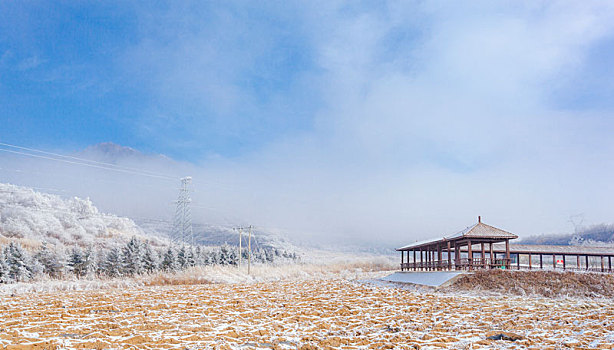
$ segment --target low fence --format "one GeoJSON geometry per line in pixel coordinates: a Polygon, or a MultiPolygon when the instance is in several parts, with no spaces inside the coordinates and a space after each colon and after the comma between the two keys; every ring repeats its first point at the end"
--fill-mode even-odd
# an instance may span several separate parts
{"type": "Polygon", "coordinates": [[[548,261],[546,264],[542,259],[539,264],[527,263],[521,263],[519,257],[507,259],[475,258],[471,259],[465,258],[449,260],[439,260],[419,262],[405,262],[401,264],[401,271],[439,271],[462,270],[487,269],[529,270],[546,270],[581,271],[610,273],[614,272],[609,256],[607,266],[604,261],[605,257],[601,259],[601,263],[595,265],[587,264],[583,265],[579,264],[571,264],[558,260],[548,261]]]}

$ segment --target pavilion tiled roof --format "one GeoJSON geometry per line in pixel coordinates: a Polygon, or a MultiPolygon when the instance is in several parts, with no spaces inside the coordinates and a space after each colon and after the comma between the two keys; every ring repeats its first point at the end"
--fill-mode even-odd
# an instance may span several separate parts
{"type": "Polygon", "coordinates": [[[515,239],[519,237],[516,235],[498,228],[482,223],[480,218],[478,218],[478,223],[468,227],[456,233],[440,239],[428,240],[413,243],[396,249],[397,250],[405,250],[414,247],[424,246],[438,243],[443,241],[447,241],[465,239],[515,239]]]}
{"type": "Polygon", "coordinates": [[[453,235],[445,237],[449,240],[451,239],[464,238],[488,238],[515,239],[519,236],[503,230],[483,223],[479,222],[453,235]]]}

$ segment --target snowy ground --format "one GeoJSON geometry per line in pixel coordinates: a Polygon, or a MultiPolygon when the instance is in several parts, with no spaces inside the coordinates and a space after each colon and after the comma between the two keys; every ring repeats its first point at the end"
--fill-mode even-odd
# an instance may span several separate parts
{"type": "Polygon", "coordinates": [[[356,270],[321,273],[308,272],[301,276],[287,275],[282,281],[264,277],[259,280],[187,285],[109,287],[97,290],[5,294],[0,297],[0,347],[26,349],[30,348],[147,349],[201,349],[206,348],[229,349],[253,349],[264,348],[287,349],[344,349],[419,348],[424,349],[515,348],[556,349],[565,347],[614,349],[614,306],[610,300],[586,299],[552,299],[532,297],[471,296],[466,294],[438,293],[401,288],[393,284],[368,282],[363,280],[387,274],[356,270]],[[486,340],[488,336],[502,332],[511,332],[523,337],[518,341],[486,340]]]}

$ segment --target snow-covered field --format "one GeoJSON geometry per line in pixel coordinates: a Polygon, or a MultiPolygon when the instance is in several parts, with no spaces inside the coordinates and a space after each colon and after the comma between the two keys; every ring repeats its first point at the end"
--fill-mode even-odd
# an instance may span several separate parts
{"type": "Polygon", "coordinates": [[[358,268],[339,270],[310,267],[301,274],[289,272],[280,279],[255,270],[256,277],[243,280],[235,277],[230,283],[213,283],[186,285],[110,285],[105,289],[73,291],[3,294],[0,299],[0,347],[25,349],[31,348],[146,349],[174,348],[179,349],[252,349],[263,348],[286,349],[343,349],[419,348],[423,349],[516,348],[555,349],[567,347],[614,349],[614,305],[611,300],[593,299],[553,299],[534,297],[472,296],[468,294],[421,291],[371,281],[388,272],[369,272],[358,268]],[[486,337],[502,332],[511,332],[523,337],[518,341],[490,340],[486,337]]]}

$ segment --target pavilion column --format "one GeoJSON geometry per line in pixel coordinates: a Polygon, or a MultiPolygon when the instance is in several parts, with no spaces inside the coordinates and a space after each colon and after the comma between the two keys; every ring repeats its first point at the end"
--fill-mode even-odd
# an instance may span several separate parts
{"type": "Polygon", "coordinates": [[[604,258],[603,256],[599,257],[601,258],[601,272],[604,272],[604,258]]]}
{"type": "Polygon", "coordinates": [[[577,268],[579,271],[580,267],[580,255],[575,256],[577,257],[577,268]]]}
{"type": "Polygon", "coordinates": [[[440,244],[438,244],[438,270],[442,270],[442,248],[440,244]]]}
{"type": "Polygon", "coordinates": [[[406,254],[406,270],[409,270],[410,251],[408,249],[406,252],[407,256],[406,254]]]}
{"type": "Polygon", "coordinates": [[[454,244],[454,258],[455,270],[459,269],[458,268],[458,247],[456,241],[454,244]]]}
{"type": "Polygon", "coordinates": [[[485,251],[485,245],[482,241],[481,246],[481,255],[483,268],[486,268],[486,264],[485,251]]]}
{"type": "Polygon", "coordinates": [[[454,244],[454,259],[456,262],[456,268],[458,271],[461,267],[460,259],[462,258],[460,252],[460,245],[458,244],[454,244]]]}
{"type": "Polygon", "coordinates": [[[490,261],[490,267],[493,268],[491,267],[495,266],[495,260],[493,252],[493,243],[491,242],[489,243],[490,255],[489,253],[490,261]]]}
{"type": "Polygon", "coordinates": [[[556,269],[556,255],[554,254],[552,255],[553,261],[553,269],[556,269]]]}
{"type": "Polygon", "coordinates": [[[509,239],[506,239],[505,241],[506,253],[505,257],[506,261],[505,260],[506,269],[509,269],[510,267],[510,254],[509,239]]]}
{"type": "Polygon", "coordinates": [[[432,247],[429,247],[429,270],[432,271],[433,269],[434,256],[432,247]]]}
{"type": "Polygon", "coordinates": [[[424,261],[423,254],[423,250],[421,247],[420,252],[420,269],[423,270],[424,270],[424,261]]]}
{"type": "Polygon", "coordinates": [[[428,267],[427,269],[430,271],[433,269],[433,252],[431,249],[431,247],[427,247],[429,248],[426,248],[428,253],[427,261],[428,267]]]}
{"type": "Polygon", "coordinates": [[[447,242],[447,246],[448,262],[448,270],[451,270],[451,244],[448,240],[447,242]]]}
{"type": "Polygon", "coordinates": [[[472,245],[470,240],[467,241],[468,247],[468,265],[469,270],[472,270],[473,268],[473,258],[472,245]]]}
{"type": "Polygon", "coordinates": [[[404,271],[404,253],[405,255],[404,251],[401,251],[401,271],[404,271]]]}
{"type": "Polygon", "coordinates": [[[529,269],[530,271],[532,268],[532,254],[529,253],[528,257],[529,269]]]}
{"type": "Polygon", "coordinates": [[[564,253],[562,256],[563,266],[563,270],[566,270],[566,256],[564,253]]]}
{"type": "Polygon", "coordinates": [[[426,269],[427,271],[431,271],[431,247],[426,247],[426,269]]]}
{"type": "Polygon", "coordinates": [[[543,254],[539,254],[540,264],[540,269],[543,269],[543,254]]]}
{"type": "Polygon", "coordinates": [[[612,272],[612,269],[611,256],[608,256],[608,268],[609,272],[612,272]]]}
{"type": "Polygon", "coordinates": [[[410,256],[410,252],[408,249],[407,253],[406,262],[407,262],[407,266],[406,270],[410,270],[410,264],[409,266],[410,256]]]}
{"type": "Polygon", "coordinates": [[[518,253],[516,254],[517,264],[517,270],[520,270],[520,254],[518,253]]]}
{"type": "Polygon", "coordinates": [[[590,269],[589,268],[589,259],[588,255],[585,255],[586,270],[590,269]]]}
{"type": "Polygon", "coordinates": [[[417,251],[413,250],[413,263],[414,271],[417,270],[416,261],[416,252],[417,251]]]}

